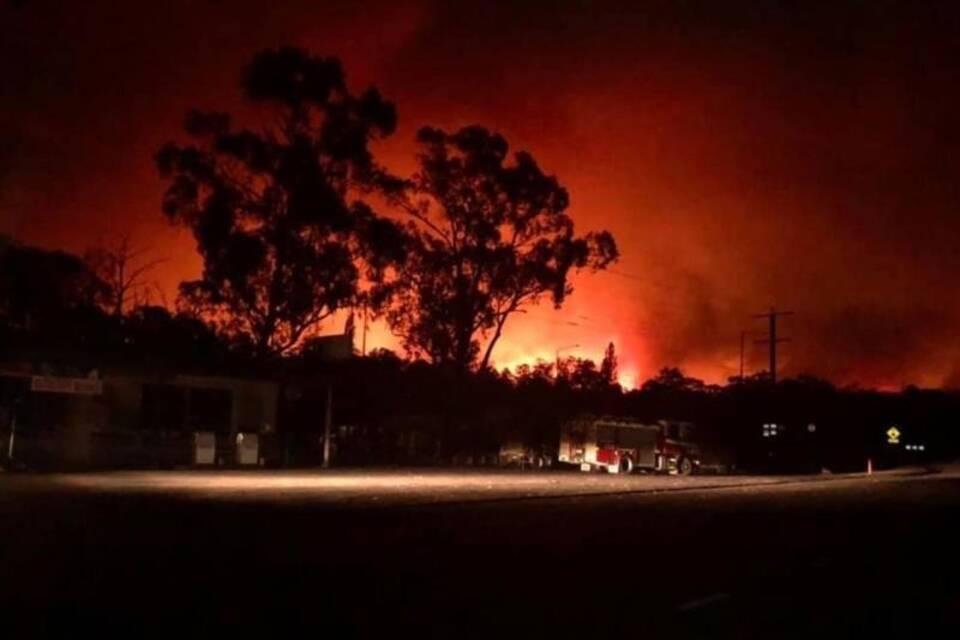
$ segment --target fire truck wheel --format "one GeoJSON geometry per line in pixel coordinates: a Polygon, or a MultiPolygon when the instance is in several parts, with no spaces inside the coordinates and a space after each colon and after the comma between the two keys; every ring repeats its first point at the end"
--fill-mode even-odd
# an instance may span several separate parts
{"type": "Polygon", "coordinates": [[[625,474],[630,474],[633,470],[633,464],[632,460],[629,456],[625,456],[620,459],[619,466],[619,472],[625,474]]]}
{"type": "Polygon", "coordinates": [[[685,457],[680,459],[677,466],[678,472],[681,475],[692,475],[694,470],[694,466],[692,460],[689,458],[685,457]]]}

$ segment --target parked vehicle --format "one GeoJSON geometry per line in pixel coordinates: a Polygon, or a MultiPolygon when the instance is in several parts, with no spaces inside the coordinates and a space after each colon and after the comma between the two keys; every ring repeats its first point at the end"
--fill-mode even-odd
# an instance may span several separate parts
{"type": "Polygon", "coordinates": [[[582,471],[602,470],[612,473],[628,473],[638,470],[686,475],[696,473],[700,464],[700,448],[696,442],[694,425],[690,423],[665,420],[647,423],[625,418],[582,418],[562,424],[557,460],[563,463],[579,465],[582,471]]]}
{"type": "Polygon", "coordinates": [[[521,443],[508,443],[501,446],[498,459],[500,467],[514,467],[524,469],[544,469],[552,466],[553,461],[553,457],[539,447],[528,446],[521,443]]]}

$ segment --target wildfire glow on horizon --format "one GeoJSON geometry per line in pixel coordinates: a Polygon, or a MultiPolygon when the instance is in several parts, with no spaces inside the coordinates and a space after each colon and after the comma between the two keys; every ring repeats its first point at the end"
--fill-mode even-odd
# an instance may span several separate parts
{"type": "MultiPolygon", "coordinates": [[[[568,189],[578,232],[608,228],[623,254],[610,272],[574,276],[574,292],[560,311],[544,303],[512,318],[493,357],[498,368],[555,359],[558,347],[582,345],[561,354],[600,360],[608,342],[615,343],[623,386],[635,387],[667,365],[717,383],[739,373],[741,333],[749,330],[744,365],[748,375],[767,368],[764,347],[754,342],[766,328],[754,316],[775,304],[798,312],[783,323],[782,375],[813,373],[843,384],[883,387],[960,385],[960,299],[955,294],[960,172],[949,144],[957,137],[958,77],[947,61],[957,52],[950,8],[897,5],[874,13],[857,4],[842,9],[803,5],[758,12],[739,2],[688,11],[685,4],[559,3],[551,10],[499,1],[472,7],[431,2],[378,3],[362,8],[346,3],[293,3],[284,11],[266,11],[254,0],[231,3],[231,20],[216,20],[217,6],[177,1],[161,5],[94,3],[82,14],[32,3],[0,9],[0,72],[10,79],[11,95],[0,108],[0,162],[0,231],[26,242],[80,252],[120,229],[164,261],[154,272],[164,303],[173,307],[178,282],[196,276],[201,265],[188,232],[168,225],[159,212],[162,189],[152,158],[162,143],[182,138],[182,117],[189,107],[243,111],[236,88],[239,69],[255,50],[287,42],[342,59],[352,89],[374,85],[399,108],[399,128],[374,151],[387,167],[404,175],[413,169],[415,130],[425,124],[451,128],[478,122],[502,133],[515,149],[527,150],[568,189]]],[[[397,347],[385,326],[373,324],[366,348],[397,347]]],[[[334,318],[321,333],[342,331],[342,318],[334,318]]]]}

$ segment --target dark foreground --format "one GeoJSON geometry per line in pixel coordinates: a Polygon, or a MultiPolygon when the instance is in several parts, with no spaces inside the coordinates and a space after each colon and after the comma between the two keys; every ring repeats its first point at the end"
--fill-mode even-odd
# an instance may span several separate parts
{"type": "Polygon", "coordinates": [[[562,637],[616,633],[619,638],[656,632],[670,638],[889,637],[958,637],[960,614],[960,473],[944,468],[939,473],[889,473],[840,479],[587,477],[576,474],[231,474],[197,473],[52,476],[0,474],[0,628],[39,635],[78,635],[80,631],[194,638],[208,631],[301,632],[318,637],[562,637]]]}

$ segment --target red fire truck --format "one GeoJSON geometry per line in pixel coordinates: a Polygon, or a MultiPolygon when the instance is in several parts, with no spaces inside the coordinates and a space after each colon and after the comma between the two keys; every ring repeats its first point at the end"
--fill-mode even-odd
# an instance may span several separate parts
{"type": "Polygon", "coordinates": [[[582,471],[604,470],[610,473],[629,473],[635,470],[640,470],[687,475],[695,473],[700,466],[700,449],[696,442],[694,424],[668,420],[646,423],[625,418],[581,418],[567,422],[562,427],[559,441],[558,462],[579,465],[582,471]]]}

